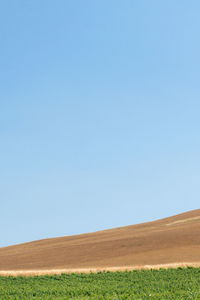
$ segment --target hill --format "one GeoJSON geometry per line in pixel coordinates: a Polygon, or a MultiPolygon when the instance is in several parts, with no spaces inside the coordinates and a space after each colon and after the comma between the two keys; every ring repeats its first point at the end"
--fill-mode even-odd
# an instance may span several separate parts
{"type": "Polygon", "coordinates": [[[129,226],[86,234],[41,240],[7,247],[0,248],[0,270],[5,271],[9,270],[14,271],[54,270],[65,269],[102,269],[119,267],[120,268],[127,268],[142,267],[146,265],[174,264],[185,263],[195,263],[200,265],[200,209],[178,215],[155,221],[129,226]]]}

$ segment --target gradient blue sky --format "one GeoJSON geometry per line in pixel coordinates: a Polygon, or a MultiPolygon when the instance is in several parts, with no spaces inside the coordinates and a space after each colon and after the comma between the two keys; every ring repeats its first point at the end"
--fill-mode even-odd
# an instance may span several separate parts
{"type": "Polygon", "coordinates": [[[1,230],[0,241],[1,246],[43,238],[88,232],[147,221],[198,208],[200,199],[200,68],[200,5],[199,1],[170,0],[166,1],[154,0],[125,1],[39,0],[5,0],[0,2],[0,190],[0,226],[1,230]]]}

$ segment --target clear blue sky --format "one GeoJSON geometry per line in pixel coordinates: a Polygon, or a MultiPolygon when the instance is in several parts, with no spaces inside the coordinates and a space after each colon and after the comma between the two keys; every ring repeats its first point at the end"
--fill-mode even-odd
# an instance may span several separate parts
{"type": "Polygon", "coordinates": [[[124,0],[57,1],[49,0],[5,0],[0,2],[0,182],[0,225],[1,231],[0,246],[8,245],[43,238],[88,232],[147,221],[198,208],[200,199],[200,68],[200,1],[124,0]]]}

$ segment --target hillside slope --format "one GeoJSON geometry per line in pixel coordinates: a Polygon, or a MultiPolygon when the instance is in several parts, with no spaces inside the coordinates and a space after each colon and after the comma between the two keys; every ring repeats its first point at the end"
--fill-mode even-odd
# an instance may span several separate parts
{"type": "Polygon", "coordinates": [[[185,262],[195,262],[200,263],[200,209],[193,211],[156,221],[92,233],[66,237],[41,240],[18,245],[0,248],[0,270],[33,270],[83,268],[95,268],[136,266],[163,264],[185,262]]]}

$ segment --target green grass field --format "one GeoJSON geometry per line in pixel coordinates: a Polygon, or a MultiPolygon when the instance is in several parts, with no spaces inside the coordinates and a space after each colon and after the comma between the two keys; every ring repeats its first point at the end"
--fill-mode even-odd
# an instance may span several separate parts
{"type": "Polygon", "coordinates": [[[104,272],[85,274],[66,274],[49,276],[19,277],[0,277],[0,299],[86,299],[200,299],[200,268],[189,268],[183,269],[183,268],[163,270],[165,269],[155,270],[149,270],[122,272],[104,272]]]}

